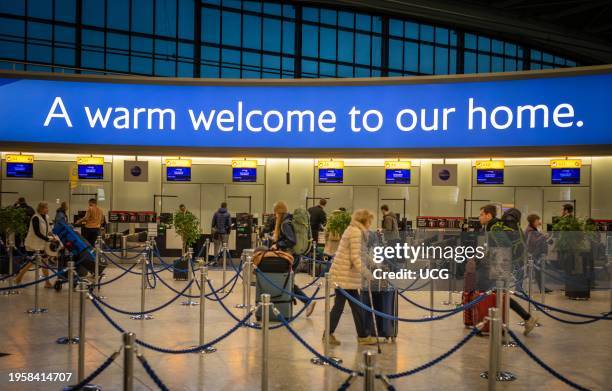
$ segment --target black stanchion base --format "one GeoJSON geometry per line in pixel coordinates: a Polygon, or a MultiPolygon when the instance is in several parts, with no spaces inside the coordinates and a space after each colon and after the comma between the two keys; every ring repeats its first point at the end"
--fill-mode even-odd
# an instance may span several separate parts
{"type": "Polygon", "coordinates": [[[153,316],[146,314],[142,314],[140,315],[134,315],[130,317],[130,319],[135,320],[152,320],[153,318],[153,316]]]}
{"type": "MultiPolygon", "coordinates": [[[[88,384],[80,388],[79,389],[79,390],[90,391],[102,391],[102,387],[98,385],[92,384],[88,384]]],[[[63,391],[69,391],[73,390],[73,386],[70,386],[63,388],[63,391]]]]}
{"type": "MultiPolygon", "coordinates": [[[[498,372],[496,380],[502,382],[504,382],[513,381],[517,379],[516,375],[510,372],[506,371],[502,371],[498,372]]],[[[480,373],[480,377],[483,379],[488,379],[488,371],[487,371],[480,373]]]]}
{"type": "Polygon", "coordinates": [[[47,313],[48,311],[48,309],[44,308],[31,308],[26,311],[26,313],[31,314],[38,314],[47,313]]]}
{"type": "Polygon", "coordinates": [[[56,341],[57,344],[78,344],[79,342],[79,338],[77,337],[70,338],[66,337],[60,337],[62,338],[58,338],[56,341]]]}
{"type": "Polygon", "coordinates": [[[199,302],[191,300],[183,302],[182,301],[181,305],[186,306],[195,306],[199,305],[199,302]]]}
{"type": "MultiPolygon", "coordinates": [[[[325,366],[330,365],[329,363],[325,361],[318,357],[311,358],[311,363],[315,365],[325,366]]],[[[327,357],[327,359],[336,363],[337,364],[342,364],[342,359],[335,357],[327,357]]]]}

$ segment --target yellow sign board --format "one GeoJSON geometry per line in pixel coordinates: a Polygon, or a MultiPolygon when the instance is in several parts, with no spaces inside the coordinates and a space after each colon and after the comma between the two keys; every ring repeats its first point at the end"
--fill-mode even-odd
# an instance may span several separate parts
{"type": "Polygon", "coordinates": [[[257,160],[232,160],[231,164],[232,168],[257,168],[257,160]]]}
{"type": "Polygon", "coordinates": [[[475,162],[475,167],[478,169],[504,169],[505,165],[504,161],[502,160],[480,160],[475,162]]]}
{"type": "Polygon", "coordinates": [[[411,167],[411,162],[409,161],[385,161],[385,169],[408,169],[408,171],[411,167]]]}
{"type": "Polygon", "coordinates": [[[344,162],[342,161],[333,160],[327,161],[328,160],[323,161],[319,160],[321,161],[318,161],[318,168],[321,169],[343,169],[344,167],[344,162]]]}
{"type": "Polygon", "coordinates": [[[580,159],[555,159],[550,161],[550,167],[553,168],[581,168],[582,164],[582,160],[580,159]]]}
{"type": "Polygon", "coordinates": [[[192,163],[191,159],[166,159],[166,163],[165,161],[167,167],[191,167],[192,163]]]}
{"type": "Polygon", "coordinates": [[[104,157],[84,156],[80,156],[78,157],[77,158],[77,165],[103,165],[104,163],[104,157]]]}
{"type": "Polygon", "coordinates": [[[16,155],[12,154],[14,155],[6,155],[5,159],[7,163],[30,163],[30,164],[34,162],[34,156],[32,155],[16,155]]]}

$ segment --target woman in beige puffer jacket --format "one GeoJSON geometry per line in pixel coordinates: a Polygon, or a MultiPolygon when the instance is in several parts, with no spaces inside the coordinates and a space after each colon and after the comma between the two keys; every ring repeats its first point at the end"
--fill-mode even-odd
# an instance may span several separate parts
{"type": "MultiPolygon", "coordinates": [[[[334,284],[343,289],[350,295],[360,301],[359,289],[361,289],[363,278],[369,278],[369,273],[365,267],[365,256],[367,252],[367,239],[368,231],[374,217],[372,213],[365,209],[359,209],[354,212],[351,223],[348,228],[344,231],[334,258],[330,271],[331,278],[334,284]]],[[[336,288],[335,293],[334,305],[330,313],[330,343],[334,345],[340,344],[333,334],[338,324],[346,302],[348,301],[352,314],[360,344],[374,344],[378,341],[371,336],[371,324],[367,321],[366,314],[358,305],[349,300],[336,288]]]]}

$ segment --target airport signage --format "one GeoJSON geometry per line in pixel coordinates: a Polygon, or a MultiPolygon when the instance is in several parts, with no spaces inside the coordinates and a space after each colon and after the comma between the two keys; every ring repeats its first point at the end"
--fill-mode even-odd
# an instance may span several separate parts
{"type": "Polygon", "coordinates": [[[7,154],[5,157],[6,163],[16,163],[29,164],[33,164],[34,160],[34,156],[32,155],[23,155],[7,154]]]}
{"type": "Polygon", "coordinates": [[[77,165],[104,165],[104,157],[86,156],[81,156],[77,157],[77,165]]]}
{"type": "Polygon", "coordinates": [[[191,167],[192,163],[191,159],[166,159],[165,163],[167,167],[191,167]]]}
{"type": "Polygon", "coordinates": [[[559,168],[559,169],[563,168],[567,169],[576,168],[581,168],[582,164],[582,160],[580,159],[554,159],[550,161],[550,167],[553,168],[559,168]]]}
{"type": "Polygon", "coordinates": [[[516,75],[409,78],[378,80],[275,82],[210,82],[173,79],[165,81],[130,78],[103,78],[56,76],[34,76],[7,72],[0,74],[0,145],[32,146],[38,144],[138,147],[153,149],[161,152],[200,149],[219,151],[229,149],[278,151],[376,149],[389,152],[419,149],[494,149],[531,147],[612,146],[612,111],[609,107],[612,88],[612,67],[590,71],[557,71],[516,75]]]}
{"type": "Polygon", "coordinates": [[[497,169],[504,169],[506,163],[502,160],[479,160],[475,162],[475,167],[478,169],[486,170],[497,169]]]}

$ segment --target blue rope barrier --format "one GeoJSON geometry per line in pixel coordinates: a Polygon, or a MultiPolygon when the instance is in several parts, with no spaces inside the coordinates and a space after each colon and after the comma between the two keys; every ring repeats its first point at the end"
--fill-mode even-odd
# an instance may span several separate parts
{"type": "MultiPolygon", "coordinates": [[[[265,280],[276,289],[277,289],[288,295],[289,295],[294,298],[301,300],[309,300],[309,297],[293,293],[293,292],[279,286],[273,281],[263,272],[261,272],[258,268],[254,268],[258,276],[262,276],[264,280],[265,280]]],[[[317,297],[311,299],[313,300],[320,300],[325,299],[325,296],[320,296],[322,297],[317,297]]],[[[332,297],[335,295],[331,295],[332,297]]]]}
{"type": "Polygon", "coordinates": [[[80,390],[95,379],[99,375],[110,366],[110,365],[116,358],[119,354],[119,351],[116,351],[110,356],[95,370],[91,374],[86,377],[80,382],[75,385],[69,386],[65,389],[73,391],[80,390]]]}
{"type": "Polygon", "coordinates": [[[565,377],[549,366],[545,363],[530,350],[523,343],[516,335],[512,330],[508,329],[506,330],[512,338],[521,349],[534,361],[538,364],[544,369],[552,375],[561,381],[569,386],[578,390],[585,391],[589,391],[589,389],[585,387],[581,386],[565,377]]]}
{"type": "Polygon", "coordinates": [[[162,391],[169,391],[169,389],[161,380],[144,357],[142,354],[137,354],[137,357],[146,372],[149,376],[162,391]]]}
{"type": "MultiPolygon", "coordinates": [[[[178,299],[182,294],[178,294],[173,298],[167,302],[159,306],[152,309],[146,310],[142,312],[137,311],[137,312],[126,311],[115,307],[107,303],[102,300],[97,296],[92,293],[90,294],[103,305],[108,308],[116,312],[127,315],[140,315],[149,314],[160,310],[168,306],[178,299]]],[[[184,293],[191,285],[193,282],[192,280],[183,290],[181,293],[184,293]]]]}
{"type": "Polygon", "coordinates": [[[26,283],[9,287],[4,287],[0,288],[0,291],[11,290],[16,289],[20,289],[33,285],[49,280],[53,278],[66,271],[68,269],[63,269],[53,274],[43,278],[26,283]]]}
{"type": "Polygon", "coordinates": [[[428,322],[433,321],[440,320],[458,313],[470,308],[475,305],[479,302],[483,300],[487,295],[482,295],[475,299],[473,301],[455,309],[443,315],[438,316],[430,318],[424,318],[412,319],[397,317],[393,316],[377,310],[371,308],[360,301],[356,299],[347,293],[343,288],[337,287],[336,289],[349,300],[356,304],[364,310],[371,312],[380,317],[394,321],[409,322],[417,323],[422,322],[428,322]]]}
{"type": "MultiPolygon", "coordinates": [[[[235,325],[222,335],[205,344],[191,348],[185,349],[169,349],[156,346],[143,341],[137,338],[135,342],[144,347],[161,353],[172,354],[182,354],[199,352],[215,345],[232,334],[244,325],[253,314],[254,310],[252,310],[235,325]]],[[[103,309],[96,298],[92,296],[92,301],[94,305],[105,319],[120,333],[124,333],[126,331],[110,317],[103,309]]]]}
{"type": "Polygon", "coordinates": [[[107,285],[117,280],[118,280],[124,276],[139,264],[135,263],[134,264],[130,266],[127,270],[124,271],[119,275],[107,281],[101,283],[95,284],[91,284],[94,286],[102,286],[107,285]]]}
{"type": "Polygon", "coordinates": [[[156,274],[154,268],[153,263],[151,258],[150,257],[151,261],[146,263],[147,270],[146,275],[146,281],[149,288],[154,289],[156,288],[157,284],[156,274]],[[153,283],[150,282],[151,278],[149,277],[152,277],[153,283]]]}
{"type": "Polygon", "coordinates": [[[299,288],[301,290],[307,289],[308,288],[316,283],[321,277],[322,276],[318,276],[315,278],[310,282],[304,286],[299,288]]]}
{"type": "MultiPolygon", "coordinates": [[[[124,271],[128,270],[130,268],[127,268],[118,263],[110,258],[104,253],[102,253],[102,256],[114,265],[120,269],[121,269],[124,271]]],[[[138,275],[142,274],[139,272],[129,271],[130,274],[134,274],[138,275]]]]}
{"type": "Polygon", "coordinates": [[[116,255],[114,252],[105,250],[101,253],[106,255],[111,255],[116,258],[123,260],[131,260],[135,259],[140,256],[146,252],[146,249],[143,249],[143,250],[136,254],[137,255],[127,257],[123,257],[119,255],[116,255]]]}
{"type": "Polygon", "coordinates": [[[540,307],[548,309],[552,311],[559,312],[567,315],[584,318],[590,319],[601,320],[612,320],[612,317],[609,316],[612,312],[609,312],[602,316],[583,314],[570,311],[554,307],[535,301],[524,294],[518,293],[520,292],[515,292],[514,295],[524,300],[540,307]]]}
{"type": "Polygon", "coordinates": [[[399,296],[409,303],[421,309],[432,312],[445,313],[451,312],[455,310],[453,309],[448,309],[444,310],[429,308],[425,306],[421,305],[417,303],[405,296],[403,292],[398,292],[399,296]]]}

